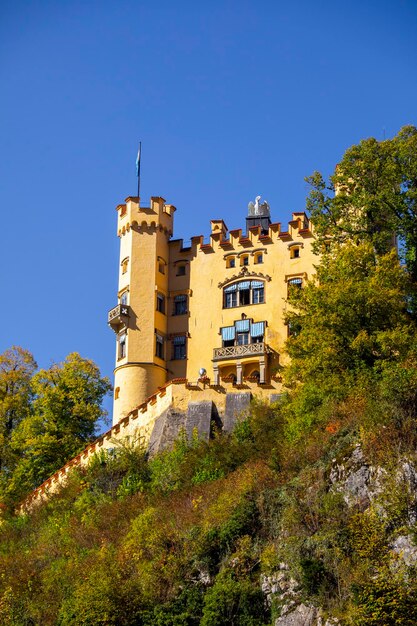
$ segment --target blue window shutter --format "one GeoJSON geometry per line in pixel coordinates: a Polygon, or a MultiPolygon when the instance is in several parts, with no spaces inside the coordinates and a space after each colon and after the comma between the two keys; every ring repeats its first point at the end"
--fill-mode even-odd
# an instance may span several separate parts
{"type": "Polygon", "coordinates": [[[248,332],[249,330],[250,321],[247,319],[245,320],[240,320],[235,322],[235,327],[237,332],[248,332]]]}
{"type": "Polygon", "coordinates": [[[235,330],[234,326],[230,326],[232,327],[224,327],[221,329],[222,335],[222,339],[223,341],[227,341],[234,340],[235,338],[235,330]]]}
{"type": "Polygon", "coordinates": [[[264,335],[265,327],[265,323],[263,320],[262,322],[258,322],[253,324],[251,324],[251,336],[254,337],[259,337],[264,335]]]}

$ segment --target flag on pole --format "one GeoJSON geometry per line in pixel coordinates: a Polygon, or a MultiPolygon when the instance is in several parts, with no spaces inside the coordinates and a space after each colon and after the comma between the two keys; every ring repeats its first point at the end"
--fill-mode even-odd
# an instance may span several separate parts
{"type": "Polygon", "coordinates": [[[139,178],[140,172],[140,167],[141,149],[141,143],[140,141],[139,146],[136,161],[136,174],[139,178]]]}
{"type": "Polygon", "coordinates": [[[141,150],[141,142],[139,142],[139,146],[136,161],[136,173],[138,181],[138,193],[137,191],[138,199],[140,196],[140,170],[141,150]]]}

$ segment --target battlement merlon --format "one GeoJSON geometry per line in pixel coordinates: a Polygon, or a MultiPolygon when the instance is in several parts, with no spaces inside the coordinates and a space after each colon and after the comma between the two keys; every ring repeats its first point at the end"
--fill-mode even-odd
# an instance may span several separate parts
{"type": "Polygon", "coordinates": [[[170,204],[166,204],[164,198],[156,196],[150,197],[150,206],[146,207],[140,205],[140,198],[136,196],[128,196],[124,204],[120,204],[115,208],[118,212],[117,231],[118,237],[135,226],[156,227],[161,228],[166,231],[169,237],[173,234],[173,219],[176,208],[170,204]]]}

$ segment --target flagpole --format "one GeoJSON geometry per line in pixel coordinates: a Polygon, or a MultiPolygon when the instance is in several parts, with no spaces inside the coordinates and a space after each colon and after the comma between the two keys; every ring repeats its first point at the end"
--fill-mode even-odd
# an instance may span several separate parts
{"type": "Polygon", "coordinates": [[[140,176],[141,156],[141,142],[139,142],[139,147],[137,159],[137,168],[138,188],[138,200],[140,197],[140,176]]]}

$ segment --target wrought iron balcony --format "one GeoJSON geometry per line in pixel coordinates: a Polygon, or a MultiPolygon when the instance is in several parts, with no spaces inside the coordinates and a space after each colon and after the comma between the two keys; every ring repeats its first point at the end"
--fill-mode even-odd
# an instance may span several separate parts
{"type": "Polygon", "coordinates": [[[218,361],[222,360],[240,358],[249,356],[264,355],[270,352],[268,345],[263,342],[255,343],[243,345],[230,346],[219,348],[215,348],[213,352],[213,361],[218,361]]]}
{"type": "Polygon", "coordinates": [[[108,316],[108,323],[115,332],[119,332],[123,326],[126,326],[130,313],[130,306],[122,304],[119,304],[109,311],[108,316]]]}

